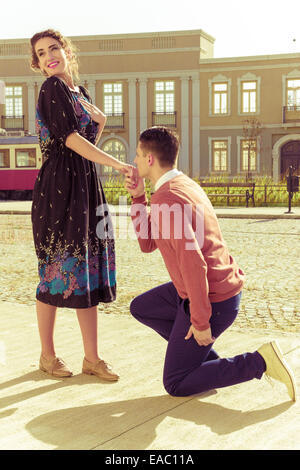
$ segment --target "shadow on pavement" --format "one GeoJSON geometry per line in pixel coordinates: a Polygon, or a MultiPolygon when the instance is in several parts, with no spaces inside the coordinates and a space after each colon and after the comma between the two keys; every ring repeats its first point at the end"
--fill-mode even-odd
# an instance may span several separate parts
{"type": "Polygon", "coordinates": [[[167,395],[152,397],[146,397],[123,401],[82,406],[52,411],[39,416],[27,423],[26,428],[36,439],[52,445],[58,449],[88,449],[103,445],[126,432],[126,449],[144,450],[148,448],[156,437],[156,428],[167,416],[177,420],[189,421],[199,426],[209,427],[211,431],[219,435],[226,435],[255,424],[269,420],[286,411],[292,406],[292,402],[286,402],[261,410],[242,411],[225,407],[217,404],[204,402],[199,397],[195,397],[187,402],[183,402],[167,395]],[[138,443],[134,434],[130,435],[129,431],[143,425],[147,427],[147,432],[138,432],[138,443]],[[163,410],[156,414],[154,410],[163,410]]]}

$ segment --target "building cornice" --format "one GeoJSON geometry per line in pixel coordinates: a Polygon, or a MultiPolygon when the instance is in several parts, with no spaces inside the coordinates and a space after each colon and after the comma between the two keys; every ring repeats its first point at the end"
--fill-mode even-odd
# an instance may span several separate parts
{"type": "Polygon", "coordinates": [[[148,49],[123,50],[96,51],[86,52],[79,52],[76,54],[80,57],[89,56],[104,56],[127,55],[141,55],[152,54],[181,53],[200,52],[201,48],[197,46],[197,47],[170,48],[148,49]]]}
{"type": "MultiPolygon", "coordinates": [[[[167,31],[151,32],[129,33],[112,34],[96,35],[89,35],[75,36],[67,35],[67,37],[74,41],[90,41],[112,39],[132,39],[151,38],[173,36],[177,37],[184,36],[197,36],[201,35],[210,41],[214,42],[216,39],[201,29],[197,30],[187,30],[167,31]]],[[[0,39],[0,44],[4,44],[13,43],[17,44],[24,43],[28,43],[29,45],[30,38],[19,38],[15,39],[0,39]]]]}
{"type": "Polygon", "coordinates": [[[0,80],[11,83],[24,83],[27,85],[42,84],[46,77],[40,76],[15,76],[1,77],[0,75],[0,80]]]}
{"type": "MultiPolygon", "coordinates": [[[[220,131],[225,130],[223,131],[238,130],[242,130],[244,126],[242,125],[233,125],[211,126],[204,126],[200,125],[200,131],[220,131]]],[[[262,129],[284,129],[300,127],[300,123],[296,122],[292,123],[288,123],[262,124],[262,129]]]]}
{"type": "Polygon", "coordinates": [[[202,73],[206,73],[229,72],[243,70],[243,71],[248,70],[246,71],[255,70],[261,70],[280,69],[284,69],[282,68],[288,69],[292,67],[299,67],[299,59],[298,62],[293,62],[276,64],[254,65],[246,65],[227,67],[209,67],[201,68],[201,64],[200,63],[199,72],[202,73]]]}
{"type": "Polygon", "coordinates": [[[187,30],[169,31],[149,32],[141,33],[143,32],[137,33],[128,33],[114,34],[100,35],[78,36],[69,36],[71,40],[78,41],[83,41],[87,40],[87,41],[107,39],[134,39],[164,37],[173,36],[178,37],[191,35],[198,36],[200,35],[211,41],[215,42],[215,38],[210,35],[201,29],[199,30],[187,30]]]}
{"type": "MultiPolygon", "coordinates": [[[[204,50],[199,46],[195,47],[171,48],[147,49],[123,50],[94,51],[88,52],[82,52],[78,51],[77,54],[78,57],[95,57],[112,56],[141,55],[158,54],[181,53],[185,53],[200,52],[204,50]]],[[[30,55],[0,55],[0,60],[30,60],[30,55]]]]}
{"type": "Polygon", "coordinates": [[[300,59],[300,52],[298,53],[275,54],[260,55],[248,56],[226,57],[213,58],[203,59],[199,59],[199,63],[204,65],[205,64],[215,64],[224,62],[228,63],[231,62],[238,62],[261,61],[270,60],[293,59],[300,59]]]}
{"type": "MultiPolygon", "coordinates": [[[[135,72],[125,73],[127,72],[119,73],[120,72],[112,73],[84,74],[79,74],[81,84],[85,81],[110,80],[130,80],[135,79],[142,80],[154,78],[178,78],[195,79],[199,79],[199,74],[198,70],[170,70],[166,71],[140,72],[135,72]]],[[[40,76],[34,76],[15,76],[1,77],[0,75],[0,80],[5,81],[12,83],[21,83],[32,84],[37,83],[41,84],[45,81],[46,77],[40,76]]]]}

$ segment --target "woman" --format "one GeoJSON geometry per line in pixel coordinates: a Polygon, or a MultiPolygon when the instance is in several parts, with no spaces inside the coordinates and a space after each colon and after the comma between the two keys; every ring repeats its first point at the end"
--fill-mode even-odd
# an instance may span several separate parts
{"type": "Polygon", "coordinates": [[[120,377],[98,356],[97,333],[97,306],[99,302],[112,302],[116,296],[115,259],[114,242],[108,230],[108,213],[104,211],[106,202],[102,187],[97,178],[95,162],[111,167],[124,174],[132,172],[132,166],[120,162],[96,147],[106,121],[105,115],[93,105],[87,91],[83,87],[75,85],[78,67],[74,49],[70,41],[54,29],[35,34],[31,39],[32,69],[41,71],[47,78],[41,88],[38,101],[36,119],[37,131],[44,160],[34,187],[32,210],[33,236],[38,260],[40,281],[37,288],[37,317],[42,349],[40,360],[40,369],[58,377],[72,376],[72,373],[62,359],[56,357],[53,339],[54,327],[57,307],[75,308],[82,335],[85,355],[82,372],[96,375],[102,379],[116,381],[120,377]],[[97,225],[99,222],[106,228],[99,239],[96,233],[97,225]]]}

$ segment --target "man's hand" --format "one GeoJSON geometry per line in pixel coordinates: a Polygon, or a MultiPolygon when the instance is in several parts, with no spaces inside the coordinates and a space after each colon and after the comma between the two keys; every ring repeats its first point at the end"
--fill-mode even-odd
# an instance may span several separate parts
{"type": "Polygon", "coordinates": [[[210,326],[208,329],[202,331],[198,330],[192,325],[191,325],[187,334],[185,338],[185,340],[189,340],[193,335],[195,339],[199,346],[207,346],[215,341],[215,339],[211,334],[211,330],[210,326]]]}
{"type": "Polygon", "coordinates": [[[137,169],[134,166],[132,172],[127,174],[125,180],[125,187],[132,197],[137,197],[142,196],[145,192],[145,188],[144,179],[139,177],[137,169]]]}

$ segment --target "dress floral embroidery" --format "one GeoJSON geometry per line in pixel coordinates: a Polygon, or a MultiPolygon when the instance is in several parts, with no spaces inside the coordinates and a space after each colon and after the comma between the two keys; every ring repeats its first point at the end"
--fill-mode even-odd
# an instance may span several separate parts
{"type": "Polygon", "coordinates": [[[115,251],[113,235],[108,229],[111,225],[109,213],[101,184],[98,180],[94,163],[82,157],[66,147],[65,141],[70,133],[77,132],[91,142],[95,142],[98,126],[90,117],[78,100],[80,96],[89,101],[90,97],[84,88],[80,86],[80,93],[72,92],[62,80],[55,76],[47,79],[41,87],[36,114],[36,128],[44,161],[36,181],[33,194],[32,218],[34,241],[37,255],[40,281],[37,287],[36,298],[42,302],[59,307],[86,308],[96,305],[100,302],[110,302],[116,299],[116,282],[115,251]],[[97,226],[99,222],[107,229],[101,232],[101,240],[97,235],[97,226]],[[98,217],[96,213],[105,214],[98,217]]]}

